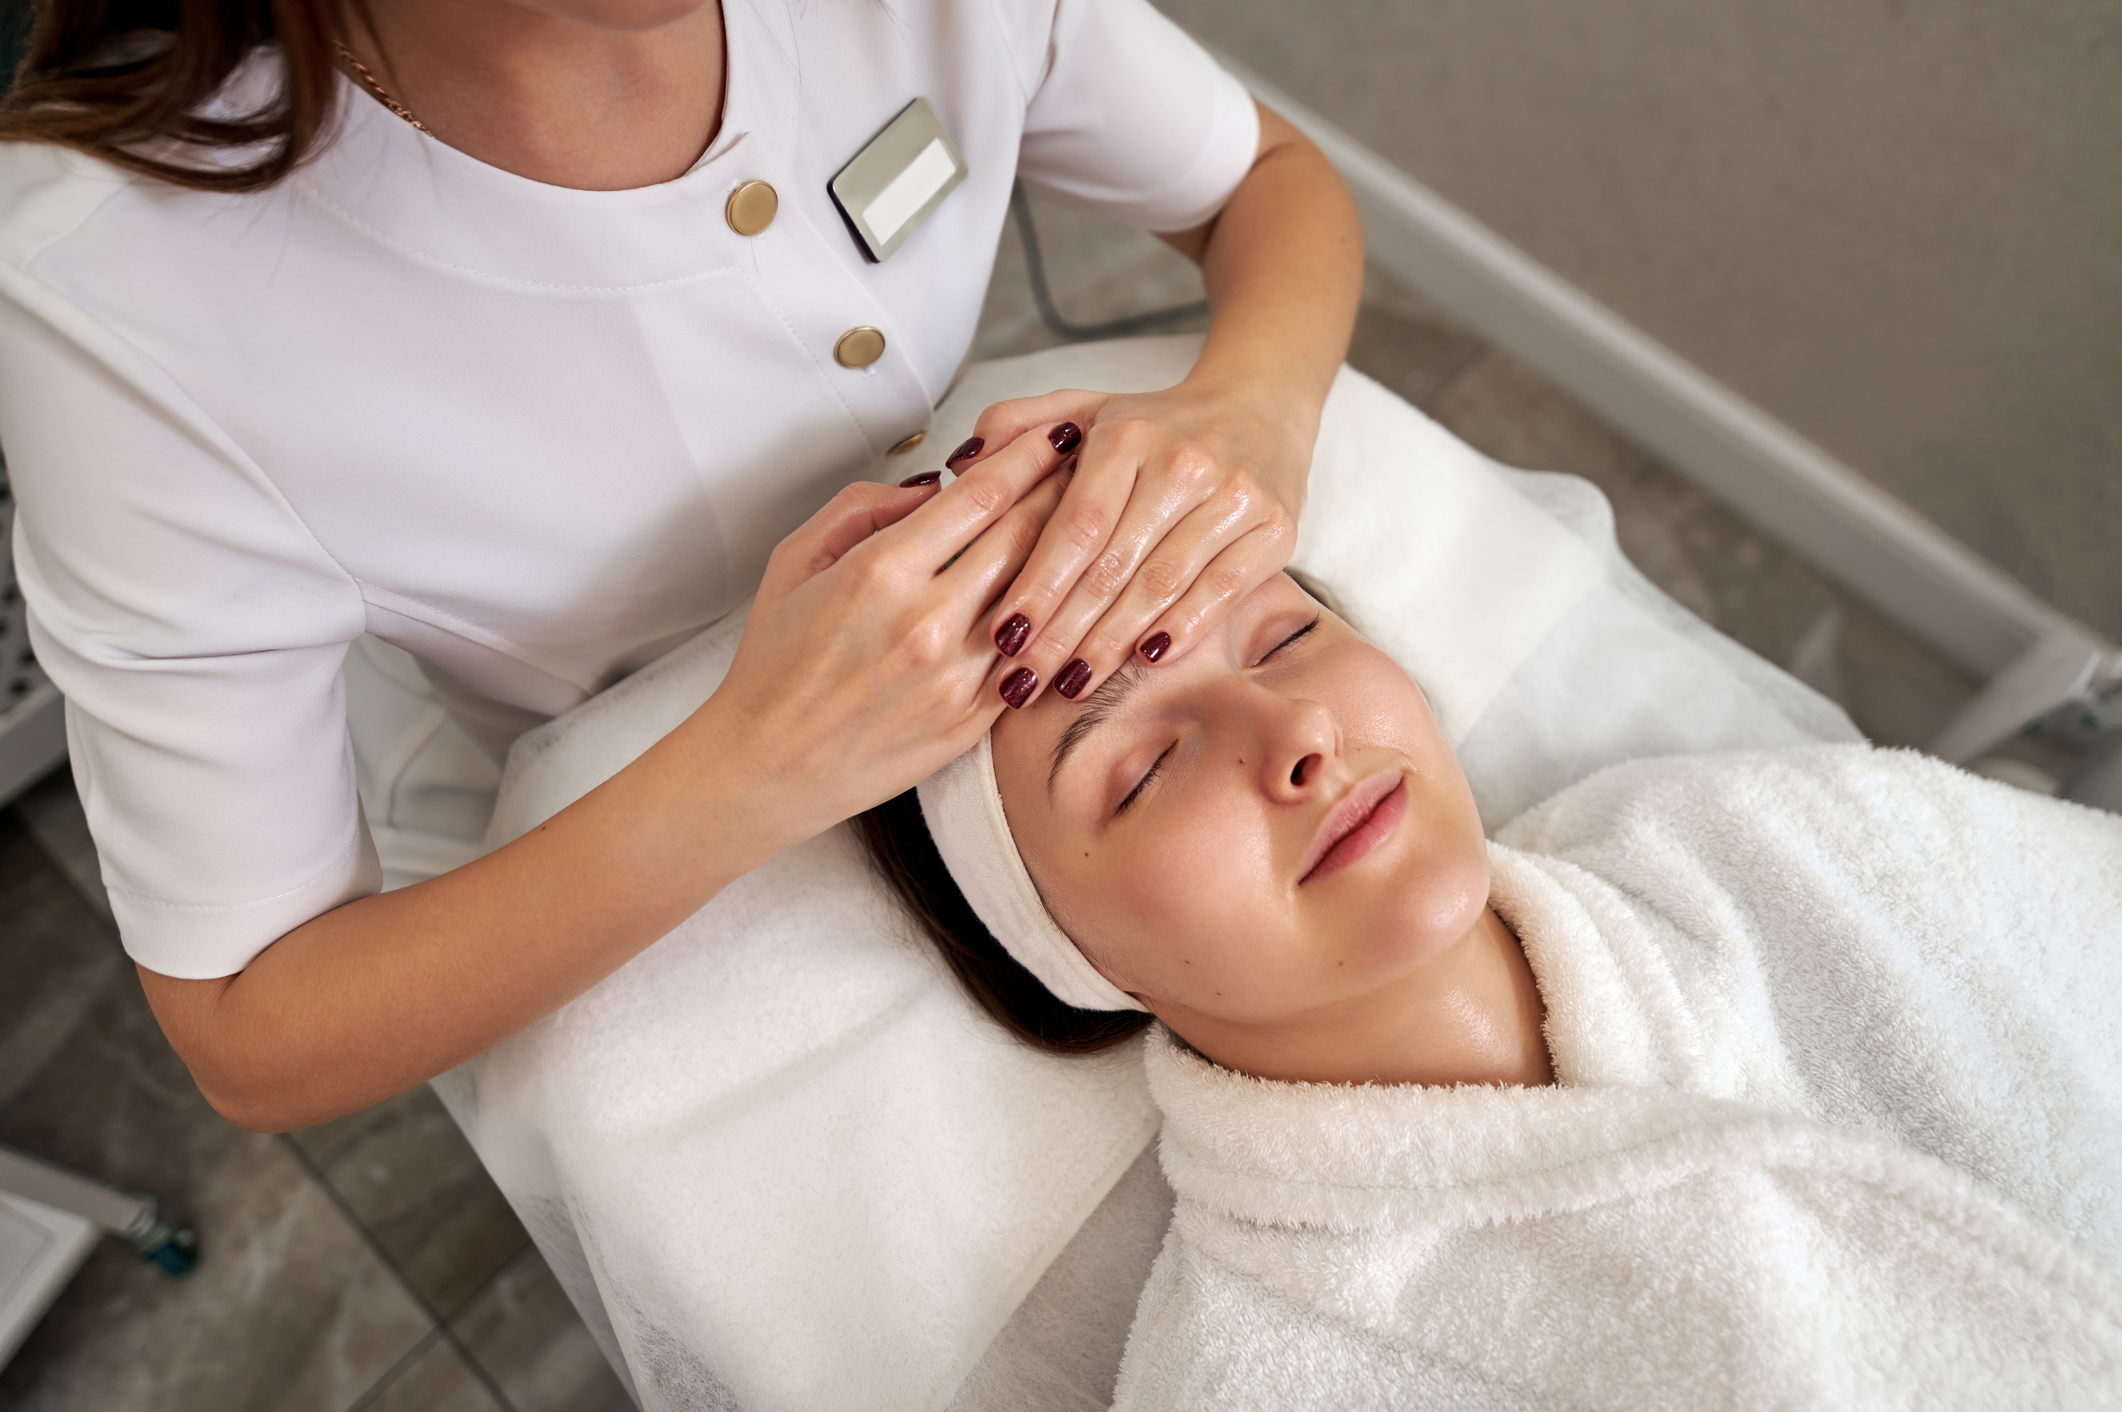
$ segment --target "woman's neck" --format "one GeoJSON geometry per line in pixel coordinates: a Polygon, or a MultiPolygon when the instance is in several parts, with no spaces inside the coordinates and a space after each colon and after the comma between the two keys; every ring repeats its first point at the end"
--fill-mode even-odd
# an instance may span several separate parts
{"type": "Polygon", "coordinates": [[[666,23],[637,31],[607,28],[549,13],[518,0],[370,0],[376,34],[355,23],[345,40],[356,55],[438,140],[495,167],[547,184],[590,190],[618,190],[657,184],[679,177],[697,161],[719,129],[725,85],[725,51],[720,4],[710,0],[666,23]]]}
{"type": "Polygon", "coordinates": [[[1473,928],[1460,940],[1387,989],[1271,1027],[1225,1025],[1193,1015],[1159,1015],[1190,1044],[1222,1066],[1267,1079],[1337,1083],[1545,1085],[1553,1080],[1544,1030],[1544,1005],[1518,939],[1492,909],[1484,907],[1473,928]]]}

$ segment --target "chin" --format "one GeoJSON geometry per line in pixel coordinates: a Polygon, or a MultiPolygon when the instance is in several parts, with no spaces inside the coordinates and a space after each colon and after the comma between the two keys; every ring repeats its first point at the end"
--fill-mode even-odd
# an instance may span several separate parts
{"type": "Polygon", "coordinates": [[[1416,859],[1393,875],[1389,914],[1378,934],[1392,938],[1395,961],[1402,965],[1419,965],[1457,945],[1475,927],[1488,902],[1490,879],[1485,845],[1478,849],[1455,850],[1444,856],[1430,854],[1416,859]]]}

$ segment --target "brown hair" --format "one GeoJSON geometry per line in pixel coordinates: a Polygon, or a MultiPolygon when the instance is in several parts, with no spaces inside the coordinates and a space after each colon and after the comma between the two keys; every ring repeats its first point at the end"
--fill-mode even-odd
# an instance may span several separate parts
{"type": "Polygon", "coordinates": [[[347,14],[366,24],[365,0],[35,0],[35,24],[12,88],[0,102],[0,140],[49,142],[80,150],[127,169],[196,189],[226,192],[255,191],[276,183],[322,146],[336,116],[336,37],[347,14]],[[265,104],[250,112],[202,117],[201,110],[252,52],[271,45],[278,80],[265,104]],[[247,162],[223,160],[238,149],[262,149],[247,162]],[[171,160],[187,148],[199,161],[171,160]]]}
{"type": "Polygon", "coordinates": [[[1086,1011],[1063,1003],[1005,950],[979,919],[948,872],[929,833],[915,791],[909,791],[857,817],[855,824],[875,868],[906,904],[975,1004],[1011,1033],[1035,1047],[1062,1055],[1085,1055],[1109,1049],[1147,1028],[1153,1017],[1138,1011],[1086,1011]]]}

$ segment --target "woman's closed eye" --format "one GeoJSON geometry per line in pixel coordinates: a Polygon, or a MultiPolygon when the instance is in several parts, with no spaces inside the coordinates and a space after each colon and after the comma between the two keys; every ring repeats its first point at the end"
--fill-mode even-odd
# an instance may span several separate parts
{"type": "Polygon", "coordinates": [[[1114,812],[1115,817],[1125,813],[1156,777],[1178,743],[1174,742],[1158,755],[1147,771],[1124,798],[1119,803],[1114,812]]]}
{"type": "Polygon", "coordinates": [[[1278,643],[1254,663],[1255,667],[1262,665],[1312,632],[1320,625],[1323,615],[1315,615],[1309,621],[1278,643]]]}
{"type": "MultiPolygon", "coordinates": [[[[1176,740],[1165,747],[1114,810],[1114,817],[1124,814],[1156,779],[1177,745],[1176,740]]],[[[1317,628],[1322,620],[1321,616],[1316,615],[1307,622],[1279,642],[1254,663],[1255,668],[1262,665],[1296,643],[1317,628]]]]}

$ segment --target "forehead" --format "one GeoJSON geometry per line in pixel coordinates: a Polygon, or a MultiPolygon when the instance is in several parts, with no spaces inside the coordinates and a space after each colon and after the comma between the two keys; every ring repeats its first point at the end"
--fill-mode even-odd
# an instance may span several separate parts
{"type": "Polygon", "coordinates": [[[997,768],[1014,773],[1036,769],[1042,785],[1066,736],[1081,737],[1102,720],[1114,714],[1131,694],[1156,681],[1176,684],[1204,671],[1235,670],[1240,664],[1239,640],[1266,613],[1297,604],[1314,603],[1287,574],[1276,574],[1247,594],[1215,629],[1184,658],[1165,667],[1151,668],[1132,655],[1090,695],[1073,702],[1048,689],[1026,710],[1005,712],[992,731],[997,768]]]}

